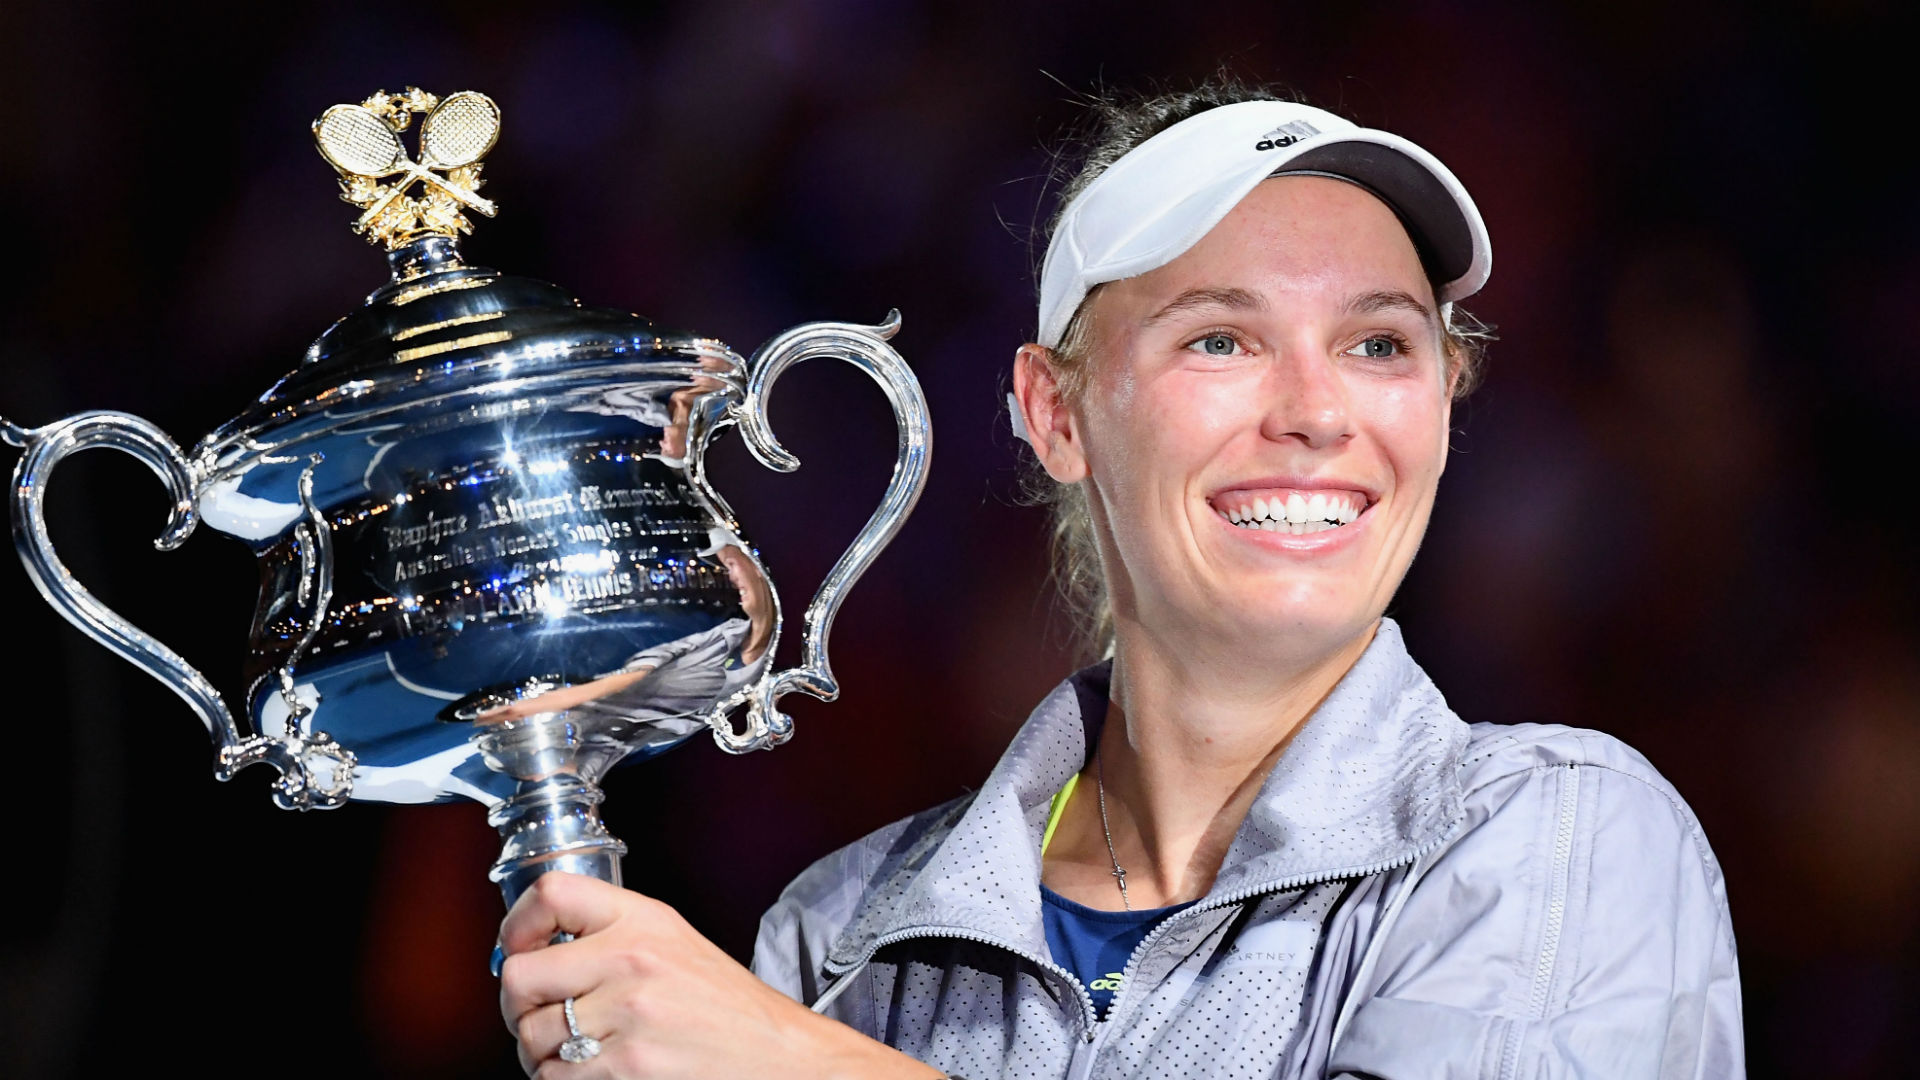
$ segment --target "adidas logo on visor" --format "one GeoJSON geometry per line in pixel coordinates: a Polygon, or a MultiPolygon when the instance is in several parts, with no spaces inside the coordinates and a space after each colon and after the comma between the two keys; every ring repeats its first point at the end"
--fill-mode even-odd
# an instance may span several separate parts
{"type": "Polygon", "coordinates": [[[1264,151],[1287,147],[1303,140],[1320,134],[1319,130],[1303,120],[1294,120],[1283,124],[1262,136],[1253,149],[1264,151]]]}

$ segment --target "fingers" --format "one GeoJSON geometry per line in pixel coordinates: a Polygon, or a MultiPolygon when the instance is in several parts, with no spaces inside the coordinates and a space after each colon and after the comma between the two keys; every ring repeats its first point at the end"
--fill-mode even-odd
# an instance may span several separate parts
{"type": "Polygon", "coordinates": [[[620,961],[619,955],[610,955],[596,941],[580,940],[509,956],[501,973],[501,1004],[503,1016],[509,1027],[516,1027],[527,1014],[544,1006],[556,1006],[567,997],[578,998],[603,982],[620,961]]]}
{"type": "Polygon", "coordinates": [[[501,928],[502,949],[508,954],[500,972],[502,1018],[512,1029],[532,1010],[583,995],[612,980],[633,975],[649,966],[662,951],[684,950],[687,926],[668,905],[595,879],[564,873],[549,873],[539,878],[518,901],[501,928]],[[549,945],[555,932],[576,933],[576,940],[549,945]]]}
{"type": "MultiPolygon", "coordinates": [[[[559,1045],[572,1035],[565,1025],[563,1005],[553,1004],[538,1007],[524,1014],[513,1027],[518,1043],[522,1066],[530,1072],[540,1061],[557,1057],[559,1045]]],[[[580,1003],[576,1000],[576,1018],[580,1003]]],[[[581,1032],[588,1033],[584,1026],[581,1032]]]]}
{"type": "Polygon", "coordinates": [[[592,1059],[579,1063],[567,1063],[555,1057],[538,1063],[529,1073],[533,1080],[611,1080],[617,1075],[635,1075],[627,1073],[615,1074],[619,1065],[604,1053],[592,1059]]]}
{"type": "Polygon", "coordinates": [[[740,995],[734,984],[743,979],[764,988],[743,968],[696,932],[668,905],[595,879],[564,873],[542,874],[519,899],[501,926],[501,944],[507,955],[501,973],[501,1014],[519,1042],[520,1062],[530,1075],[556,1080],[582,1080],[631,1071],[636,1053],[651,1054],[685,1034],[687,995],[733,1001],[740,995]],[[573,997],[579,1032],[603,1042],[602,1055],[583,1063],[559,1061],[559,1048],[570,1036],[561,1002],[573,997]],[[558,932],[576,935],[573,940],[550,943],[558,932]]]}
{"type": "Polygon", "coordinates": [[[557,1057],[550,1057],[529,1066],[522,1062],[532,1080],[611,1080],[616,1074],[617,1063],[604,1052],[595,1058],[579,1063],[567,1063],[557,1057]]]}
{"type": "Polygon", "coordinates": [[[509,956],[545,946],[556,933],[565,932],[579,936],[601,931],[619,918],[623,908],[645,898],[604,881],[578,874],[554,872],[541,875],[517,901],[502,924],[501,942],[509,956]]]}
{"type": "Polygon", "coordinates": [[[559,1057],[560,1045],[573,1036],[566,1024],[563,1005],[549,1005],[534,1009],[523,1017],[514,1030],[519,1041],[518,1053],[522,1067],[529,1075],[555,1080],[585,1080],[611,1074],[611,1066],[617,1056],[609,1057],[608,1044],[617,1039],[603,994],[590,994],[575,1000],[575,1015],[580,1032],[602,1042],[602,1053],[585,1062],[569,1063],[559,1057]]]}

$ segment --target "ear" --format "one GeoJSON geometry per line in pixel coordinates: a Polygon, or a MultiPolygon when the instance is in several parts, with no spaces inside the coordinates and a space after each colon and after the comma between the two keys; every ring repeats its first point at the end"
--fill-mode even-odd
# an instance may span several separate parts
{"type": "Polygon", "coordinates": [[[1026,427],[1029,444],[1050,476],[1061,483],[1076,483],[1087,476],[1087,468],[1084,446],[1075,418],[1065,399],[1059,377],[1054,367],[1052,350],[1030,342],[1017,350],[1013,374],[1013,395],[1026,427]]]}

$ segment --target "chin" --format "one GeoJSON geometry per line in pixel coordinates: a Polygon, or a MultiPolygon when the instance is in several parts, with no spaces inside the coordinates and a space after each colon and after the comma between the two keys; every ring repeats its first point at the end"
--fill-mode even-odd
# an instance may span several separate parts
{"type": "Polygon", "coordinates": [[[1339,583],[1294,580],[1240,592],[1237,602],[1224,608],[1232,613],[1224,632],[1248,642],[1263,642],[1257,651],[1314,652],[1335,650],[1368,630],[1379,617],[1365,591],[1339,583]]]}

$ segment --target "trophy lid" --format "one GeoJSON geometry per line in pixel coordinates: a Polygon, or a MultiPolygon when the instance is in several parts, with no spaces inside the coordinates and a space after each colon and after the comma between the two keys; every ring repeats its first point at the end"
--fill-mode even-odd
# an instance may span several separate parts
{"type": "Polygon", "coordinates": [[[336,426],[441,403],[464,408],[478,397],[534,392],[557,379],[576,387],[584,380],[696,372],[701,358],[737,358],[721,342],[665,329],[634,313],[585,306],[558,285],[467,264],[459,252],[458,237],[473,230],[469,212],[493,216],[497,205],[478,194],[484,157],[498,139],[501,123],[499,107],[484,94],[464,90],[441,98],[412,86],[397,94],[378,92],[360,103],[332,105],[312,124],[319,152],[339,173],[342,200],[361,209],[351,228],[386,251],[391,276],[360,307],[338,320],[310,345],[302,362],[239,415],[206,437],[194,454],[210,477],[220,477],[336,426]],[[400,137],[420,113],[418,158],[410,157],[400,137]]]}

